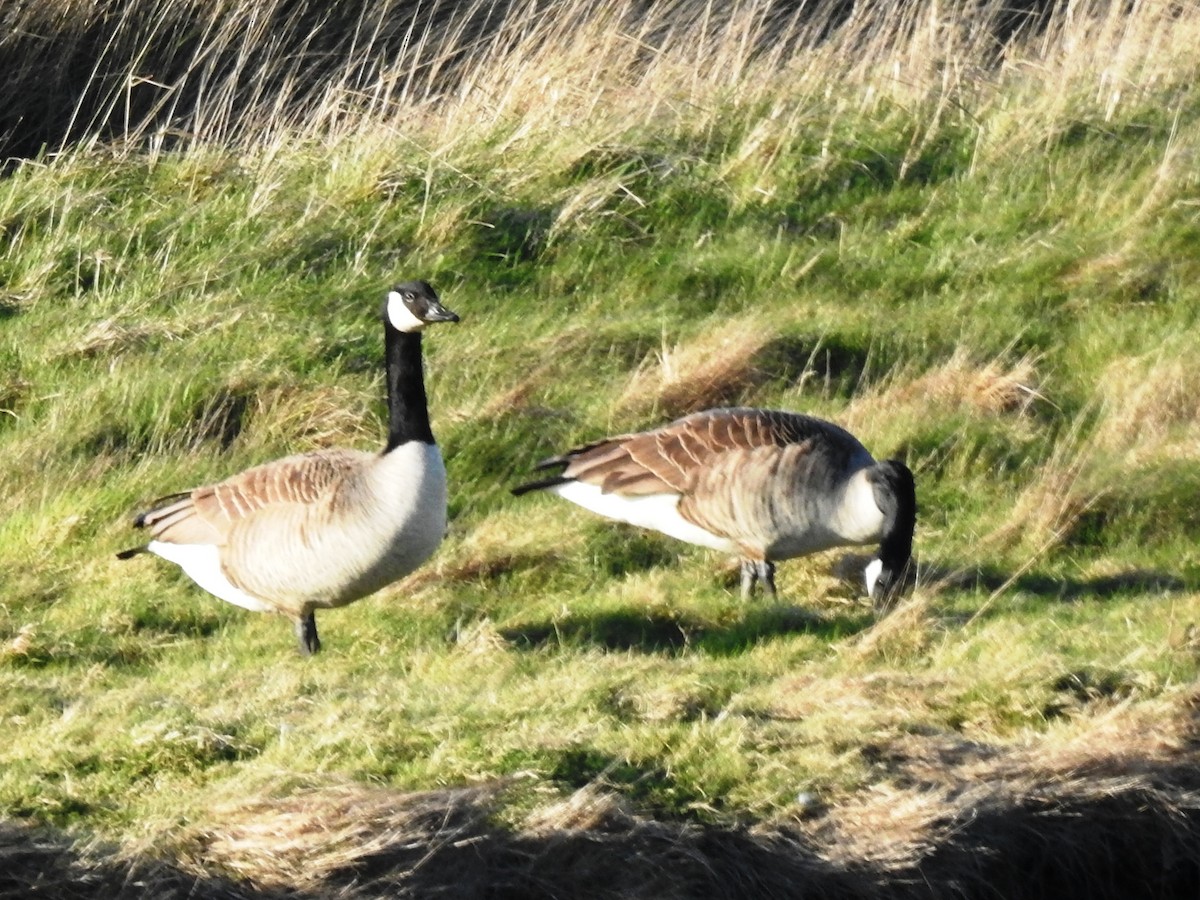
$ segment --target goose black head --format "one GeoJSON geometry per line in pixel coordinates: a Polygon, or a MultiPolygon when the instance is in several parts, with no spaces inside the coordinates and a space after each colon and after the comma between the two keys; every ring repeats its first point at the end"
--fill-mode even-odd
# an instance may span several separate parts
{"type": "Polygon", "coordinates": [[[401,332],[419,333],[430,324],[440,322],[458,322],[460,317],[443,305],[433,287],[427,281],[407,281],[396,285],[388,292],[384,307],[384,316],[391,325],[401,332]]]}
{"type": "Polygon", "coordinates": [[[914,476],[906,465],[898,460],[888,460],[876,465],[869,474],[877,506],[884,515],[884,523],[878,557],[866,567],[867,591],[877,609],[886,609],[896,600],[905,584],[910,566],[917,510],[914,476]]]}

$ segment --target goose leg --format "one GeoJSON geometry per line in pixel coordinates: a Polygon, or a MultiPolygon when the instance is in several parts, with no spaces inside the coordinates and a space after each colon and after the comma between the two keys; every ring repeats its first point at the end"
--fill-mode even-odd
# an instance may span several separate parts
{"type": "Polygon", "coordinates": [[[295,631],[299,644],[300,654],[307,656],[317,653],[321,648],[315,621],[315,614],[311,611],[304,617],[295,621],[295,631]]]}
{"type": "Polygon", "coordinates": [[[764,560],[757,564],[758,570],[757,575],[763,586],[764,594],[774,600],[777,596],[774,576],[775,574],[775,565],[773,562],[764,560]]]}
{"type": "Polygon", "coordinates": [[[743,559],[741,563],[741,596],[743,601],[748,600],[752,595],[754,586],[759,576],[757,565],[755,561],[748,559],[743,559]]]}
{"type": "Polygon", "coordinates": [[[774,599],[777,595],[774,578],[775,566],[773,562],[762,560],[743,559],[741,566],[741,594],[743,600],[748,600],[751,596],[756,583],[761,583],[764,595],[774,599]]]}

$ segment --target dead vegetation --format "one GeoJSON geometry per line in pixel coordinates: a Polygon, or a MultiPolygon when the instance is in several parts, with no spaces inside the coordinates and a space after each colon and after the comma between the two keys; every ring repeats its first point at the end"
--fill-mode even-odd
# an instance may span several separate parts
{"type": "Polygon", "coordinates": [[[171,342],[184,339],[189,336],[234,326],[241,318],[241,312],[218,318],[202,318],[193,322],[175,324],[159,320],[141,319],[135,321],[116,317],[102,319],[91,324],[83,334],[65,341],[54,353],[58,358],[102,358],[114,364],[121,355],[153,342],[171,342]]]}
{"type": "Polygon", "coordinates": [[[990,359],[981,360],[964,348],[957,348],[948,360],[935,368],[916,374],[898,368],[884,381],[859,395],[849,406],[843,424],[854,431],[884,415],[899,416],[898,410],[921,416],[959,412],[978,417],[1003,416],[1017,417],[1029,414],[1037,402],[1050,403],[1041,388],[1036,357],[1026,354],[1012,360],[1007,353],[990,359]]]}
{"type": "Polygon", "coordinates": [[[634,373],[628,385],[616,403],[622,417],[643,415],[653,409],[665,418],[673,418],[714,407],[736,404],[751,387],[768,377],[756,357],[775,335],[775,328],[752,318],[742,318],[730,322],[696,340],[671,347],[664,345],[660,351],[647,357],[634,373]]]}
{"type": "Polygon", "coordinates": [[[904,385],[898,385],[889,396],[889,403],[919,402],[922,406],[949,410],[964,408],[977,415],[1025,414],[1036,400],[1046,400],[1038,389],[1036,358],[1027,354],[1009,363],[999,358],[976,362],[968,350],[959,347],[944,364],[904,385]]]}
{"type": "MultiPolygon", "coordinates": [[[[159,151],[200,144],[271,142],[292,129],[332,135],[364,118],[428,121],[435,103],[448,128],[476,127],[481,121],[523,121],[507,141],[527,139],[539,119],[559,128],[587,121],[602,105],[628,121],[672,114],[682,104],[694,113],[708,87],[750,83],[747,73],[760,66],[794,76],[801,96],[822,93],[827,72],[840,71],[847,80],[871,82],[885,68],[889,91],[919,90],[926,82],[944,86],[928,129],[915,135],[901,171],[910,170],[955,104],[950,98],[969,58],[1011,63],[1005,42],[1022,45],[1041,74],[1101,95],[1109,114],[1122,102],[1125,80],[1160,77],[1194,45],[1194,17],[1148,14],[1130,29],[1121,4],[1084,4],[1057,15],[1049,3],[905,4],[878,6],[772,0],[727,4],[688,0],[649,4],[624,0],[599,5],[578,0],[546,5],[509,0],[425,4],[407,0],[338,3],[233,0],[84,2],[55,1],[39,4],[9,3],[0,12],[0,59],[9,78],[9,100],[0,111],[0,146],[6,159],[31,158],[79,144],[130,143],[159,151]],[[1052,48],[1066,45],[1082,48],[1057,59],[1052,48]],[[809,59],[793,68],[800,46],[809,59]]],[[[778,155],[774,142],[755,139],[728,171],[778,155]]],[[[598,182],[596,192],[580,194],[570,206],[605,205],[605,186],[598,182]]],[[[1063,89],[1048,102],[1062,104],[1071,91],[1063,89]]]]}
{"type": "Polygon", "coordinates": [[[255,394],[250,412],[255,431],[265,436],[286,435],[289,444],[298,452],[335,446],[371,447],[379,442],[380,428],[370,408],[372,397],[337,384],[315,386],[311,385],[282,384],[262,389],[255,394]]]}
{"type": "Polygon", "coordinates": [[[1075,730],[1014,749],[976,743],[951,734],[904,734],[862,750],[879,775],[873,787],[824,811],[808,811],[800,821],[753,828],[662,822],[643,818],[598,783],[533,809],[518,828],[506,827],[492,817],[499,796],[520,788],[519,780],[467,788],[410,794],[364,785],[336,784],[215,807],[208,821],[170,836],[178,861],[164,862],[149,851],[118,854],[10,823],[0,827],[0,897],[65,896],[244,898],[524,897],[665,898],[705,897],[938,898],[1192,898],[1200,888],[1200,780],[1194,697],[1187,696],[1168,709],[1118,705],[1075,730]]]}
{"type": "Polygon", "coordinates": [[[198,137],[212,141],[235,138],[236,133],[294,125],[309,117],[336,122],[352,106],[377,110],[403,98],[424,98],[437,89],[484,37],[498,31],[512,3],[492,2],[431,6],[399,0],[376,4],[266,3],[212,2],[178,3],[137,0],[122,3],[58,2],[47,4],[9,4],[0,16],[0,56],[11,79],[12,97],[28,99],[6,104],[0,116],[0,143],[6,155],[34,155],[43,147],[56,149],[73,141],[146,138],[160,146],[172,146],[198,137]]]}
{"type": "Polygon", "coordinates": [[[1111,362],[1098,386],[1103,404],[1104,423],[1096,432],[1104,449],[1128,451],[1137,461],[1160,454],[1171,456],[1194,455],[1200,411],[1200,368],[1190,353],[1175,354],[1163,352],[1147,357],[1125,358],[1111,362]]]}
{"type": "Polygon", "coordinates": [[[198,875],[180,866],[156,859],[149,855],[126,856],[111,848],[72,840],[64,834],[25,826],[12,821],[0,822],[0,897],[4,900],[43,897],[59,900],[89,900],[100,896],[111,900],[157,900],[193,898],[199,900],[264,900],[271,895],[217,876],[198,875]]]}
{"type": "Polygon", "coordinates": [[[1061,544],[1084,515],[1101,497],[1101,489],[1091,483],[1090,476],[1095,466],[1094,437],[1083,435],[1078,426],[1057,443],[1050,457],[1038,468],[1036,477],[1032,478],[1020,493],[1006,519],[984,539],[987,545],[1000,547],[1022,545],[1035,551],[1028,561],[1031,565],[1047,551],[1061,544]]]}
{"type": "Polygon", "coordinates": [[[94,324],[76,341],[60,352],[62,356],[76,356],[85,358],[102,357],[114,360],[121,352],[135,349],[156,338],[166,341],[178,340],[181,335],[162,323],[122,324],[113,319],[104,319],[94,324]]]}

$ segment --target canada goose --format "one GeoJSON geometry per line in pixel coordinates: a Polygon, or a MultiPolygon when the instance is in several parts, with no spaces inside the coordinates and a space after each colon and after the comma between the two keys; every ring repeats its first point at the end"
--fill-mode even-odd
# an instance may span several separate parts
{"type": "Polygon", "coordinates": [[[383,308],[386,384],[389,425],[386,445],[379,454],[347,449],[318,450],[255,466],[220,482],[162,498],[135,518],[133,527],[150,529],[150,543],[116,554],[123,560],[146,550],[177,564],[201,587],[221,599],[250,610],[282,613],[293,619],[302,654],[309,655],[321,649],[313,610],[343,606],[374,592],[410,572],[430,557],[442,540],[446,527],[447,492],[445,466],[431,430],[423,377],[421,333],[432,322],[457,322],[460,317],[443,306],[432,286],[422,280],[398,284],[387,293],[383,308]]]}
{"type": "Polygon", "coordinates": [[[695,413],[653,430],[610,437],[541,462],[535,469],[563,468],[559,475],[515,487],[514,495],[545,489],[605,517],[655,530],[684,541],[739,555],[742,559],[741,596],[748,598],[758,580],[767,594],[775,596],[774,562],[835,547],[880,542],[878,555],[865,569],[866,592],[881,609],[898,593],[911,552],[916,513],[915,485],[911,471],[897,459],[878,463],[854,436],[832,423],[801,414],[745,408],[727,408],[695,413]]]}

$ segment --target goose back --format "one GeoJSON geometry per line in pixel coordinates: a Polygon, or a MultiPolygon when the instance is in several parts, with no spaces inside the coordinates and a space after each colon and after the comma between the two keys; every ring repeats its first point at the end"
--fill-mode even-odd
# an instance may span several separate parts
{"type": "Polygon", "coordinates": [[[795,413],[744,408],[729,408],[696,413],[651,431],[619,435],[544,461],[538,468],[564,467],[560,475],[516,489],[518,493],[543,487],[602,514],[717,549],[736,551],[751,559],[780,560],[848,543],[867,543],[877,539],[884,522],[865,472],[875,464],[872,455],[848,432],[830,422],[795,413]],[[649,513],[653,502],[663,507],[655,521],[649,513]],[[673,521],[664,509],[667,504],[681,522],[673,521]]]}

